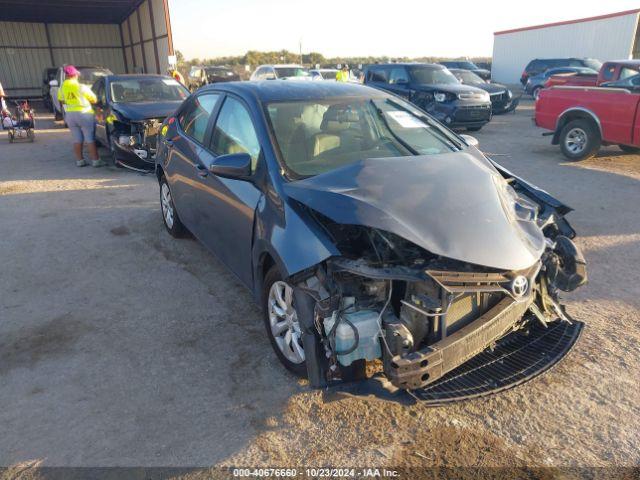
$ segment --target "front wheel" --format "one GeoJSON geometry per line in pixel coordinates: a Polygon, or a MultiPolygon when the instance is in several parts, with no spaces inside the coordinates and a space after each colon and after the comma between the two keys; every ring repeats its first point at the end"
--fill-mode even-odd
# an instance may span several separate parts
{"type": "Polygon", "coordinates": [[[562,152],[569,160],[575,161],[587,159],[595,156],[599,149],[601,144],[601,140],[600,135],[595,125],[591,121],[584,119],[578,119],[570,122],[564,126],[560,134],[560,144],[562,152]]]}
{"type": "Polygon", "coordinates": [[[176,210],[166,177],[163,176],[160,182],[160,200],[163,219],[163,222],[169,234],[175,238],[181,238],[185,236],[187,232],[187,230],[180,219],[176,210]]]}
{"type": "Polygon", "coordinates": [[[264,279],[262,296],[263,310],[263,316],[268,337],[273,348],[280,362],[290,371],[300,377],[305,377],[307,373],[302,337],[302,332],[294,302],[293,287],[284,280],[275,266],[269,270],[264,279]]]}
{"type": "Polygon", "coordinates": [[[619,147],[623,152],[631,154],[639,154],[640,152],[640,147],[637,147],[625,145],[619,145],[619,147]]]}

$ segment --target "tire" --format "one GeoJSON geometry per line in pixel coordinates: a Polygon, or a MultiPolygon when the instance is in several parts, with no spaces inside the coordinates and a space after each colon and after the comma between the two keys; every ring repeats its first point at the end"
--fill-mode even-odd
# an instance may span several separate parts
{"type": "Polygon", "coordinates": [[[619,145],[619,148],[624,152],[630,154],[640,154],[640,147],[636,147],[625,145],[619,145]]]}
{"type": "Polygon", "coordinates": [[[115,147],[113,145],[114,140],[109,136],[107,136],[109,144],[109,154],[111,158],[111,160],[113,164],[116,168],[124,168],[118,161],[117,151],[115,147]]]}
{"type": "Polygon", "coordinates": [[[532,93],[531,94],[534,100],[537,100],[540,92],[542,89],[542,87],[535,87],[532,91],[532,93]]]}
{"type": "Polygon", "coordinates": [[[559,139],[561,150],[565,157],[572,161],[577,161],[587,159],[596,155],[601,145],[601,140],[600,135],[596,127],[592,121],[584,119],[578,119],[569,122],[562,128],[559,139]]]}
{"type": "Polygon", "coordinates": [[[163,221],[165,227],[170,235],[175,238],[182,238],[186,236],[188,231],[180,219],[176,210],[166,178],[163,176],[160,181],[160,202],[163,221]],[[172,212],[169,215],[168,212],[172,212]]]}
{"type": "Polygon", "coordinates": [[[467,127],[466,130],[470,132],[476,132],[481,130],[482,128],[482,126],[478,126],[474,127],[467,127]]]}
{"type": "Polygon", "coordinates": [[[292,287],[282,280],[282,276],[275,265],[266,274],[263,285],[262,300],[263,317],[268,338],[276,355],[285,368],[297,376],[307,378],[307,370],[302,347],[302,339],[300,327],[296,319],[295,308],[293,297],[292,287]],[[280,335],[276,335],[273,326],[287,323],[280,328],[284,328],[280,335]],[[278,302],[277,298],[283,299],[285,303],[289,300],[289,308],[284,309],[282,304],[278,302]],[[284,314],[280,316],[275,312],[278,308],[284,314]],[[289,296],[285,292],[286,288],[291,289],[289,296]],[[278,296],[278,289],[281,294],[278,296]]]}

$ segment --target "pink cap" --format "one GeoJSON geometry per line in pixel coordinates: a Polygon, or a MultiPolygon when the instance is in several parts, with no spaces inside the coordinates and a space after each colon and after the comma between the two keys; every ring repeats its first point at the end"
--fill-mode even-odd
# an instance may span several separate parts
{"type": "Polygon", "coordinates": [[[64,67],[64,72],[67,77],[69,77],[80,76],[80,72],[72,65],[68,65],[64,67]]]}

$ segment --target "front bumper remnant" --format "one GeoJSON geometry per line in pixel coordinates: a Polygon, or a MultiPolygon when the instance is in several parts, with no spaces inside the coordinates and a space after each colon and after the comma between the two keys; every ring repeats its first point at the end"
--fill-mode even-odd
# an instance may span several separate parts
{"type": "Polygon", "coordinates": [[[526,312],[533,299],[528,299],[518,302],[506,296],[496,305],[476,320],[436,343],[426,348],[400,356],[394,356],[385,366],[385,373],[391,382],[397,387],[407,389],[415,389],[423,387],[435,381],[481,352],[508,333],[526,312]]]}

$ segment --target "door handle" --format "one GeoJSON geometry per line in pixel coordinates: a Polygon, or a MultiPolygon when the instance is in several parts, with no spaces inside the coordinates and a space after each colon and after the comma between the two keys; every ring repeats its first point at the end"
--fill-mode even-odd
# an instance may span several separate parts
{"type": "Polygon", "coordinates": [[[208,172],[207,168],[202,165],[198,164],[196,164],[195,167],[197,171],[197,175],[202,178],[206,177],[208,176],[208,172]]]}

